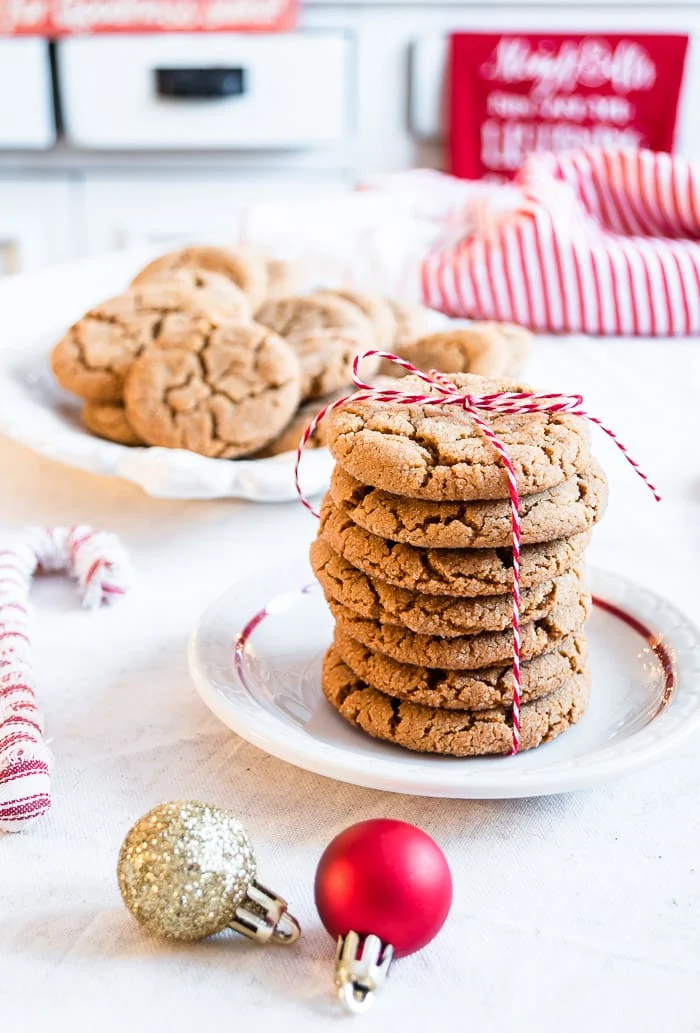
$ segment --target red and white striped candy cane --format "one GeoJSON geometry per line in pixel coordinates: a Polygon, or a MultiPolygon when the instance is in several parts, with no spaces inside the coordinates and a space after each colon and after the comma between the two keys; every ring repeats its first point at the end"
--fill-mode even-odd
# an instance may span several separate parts
{"type": "Polygon", "coordinates": [[[303,450],[321,422],[329,413],[345,404],[349,400],[382,402],[406,405],[455,405],[467,412],[481,432],[498,453],[507,474],[511,516],[513,561],[512,618],[513,645],[512,756],[520,751],[520,722],[521,700],[520,563],[521,543],[520,502],[516,471],[506,447],[483,418],[485,414],[505,415],[565,412],[582,418],[598,426],[614,443],[657,500],[661,500],[659,493],[616,435],[596,417],[587,413],[583,406],[583,396],[529,392],[500,392],[478,395],[462,392],[443,374],[435,370],[424,371],[392,353],[375,350],[369,350],[355,358],[353,366],[353,381],[360,390],[332,402],[320,411],[305,430],[298,447],[295,465],[295,484],[301,502],[315,517],[320,516],[305,497],[300,483],[299,470],[303,450]],[[359,364],[372,355],[392,361],[419,378],[431,388],[431,394],[402,391],[398,380],[396,388],[380,388],[364,382],[359,375],[359,364]]]}
{"type": "Polygon", "coordinates": [[[125,592],[128,565],[122,547],[115,536],[82,525],[69,528],[37,528],[0,540],[0,831],[19,831],[46,812],[51,804],[48,749],[43,740],[43,719],[36,700],[29,631],[29,594],[32,575],[38,572],[66,572],[78,581],[85,606],[91,608],[110,602],[125,592]]]}

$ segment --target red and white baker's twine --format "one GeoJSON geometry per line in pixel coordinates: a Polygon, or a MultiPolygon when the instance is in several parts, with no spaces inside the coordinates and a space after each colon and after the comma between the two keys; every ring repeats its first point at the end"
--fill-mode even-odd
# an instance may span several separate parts
{"type": "Polygon", "coordinates": [[[29,631],[29,593],[33,573],[66,572],[77,580],[86,607],[94,608],[114,600],[126,591],[127,560],[116,536],[83,526],[68,528],[37,528],[0,540],[0,831],[19,831],[46,812],[51,804],[49,753],[43,738],[43,719],[36,700],[29,631]]]}
{"type": "Polygon", "coordinates": [[[662,499],[654,486],[614,433],[598,419],[585,411],[582,396],[531,392],[498,392],[481,395],[460,392],[446,376],[436,371],[423,371],[392,353],[370,349],[354,359],[352,379],[360,390],[336,400],[323,408],[314,418],[304,432],[298,447],[295,465],[295,486],[302,504],[316,517],[320,515],[305,497],[299,480],[299,468],[303,450],[321,422],[329,413],[343,405],[351,398],[354,402],[367,401],[432,406],[457,405],[470,415],[475,424],[498,453],[507,474],[513,542],[513,595],[512,618],[513,645],[512,756],[520,751],[521,703],[520,559],[521,547],[520,498],[515,468],[506,448],[483,418],[483,414],[514,415],[542,412],[553,413],[562,412],[581,417],[598,426],[614,443],[657,500],[662,499]],[[392,361],[418,377],[432,389],[432,394],[412,393],[390,388],[378,388],[364,382],[359,375],[359,364],[371,355],[392,361]]]}

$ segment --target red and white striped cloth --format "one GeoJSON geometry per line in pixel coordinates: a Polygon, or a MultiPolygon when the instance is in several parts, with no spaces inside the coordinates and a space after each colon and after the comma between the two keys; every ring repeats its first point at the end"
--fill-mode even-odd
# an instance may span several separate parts
{"type": "Polygon", "coordinates": [[[697,335],[700,331],[700,167],[664,153],[582,150],[573,152],[537,154],[528,159],[512,184],[490,188],[438,174],[423,175],[421,208],[440,212],[443,228],[421,265],[421,283],[425,304],[454,316],[513,321],[541,331],[654,336],[697,335]]]}
{"type": "Polygon", "coordinates": [[[31,660],[28,597],[34,572],[66,571],[78,581],[85,607],[93,608],[116,598],[125,592],[126,559],[119,541],[112,535],[82,525],[69,528],[34,528],[20,536],[0,542],[0,831],[20,831],[47,811],[51,804],[48,751],[43,739],[43,717],[37,706],[31,660]]]}

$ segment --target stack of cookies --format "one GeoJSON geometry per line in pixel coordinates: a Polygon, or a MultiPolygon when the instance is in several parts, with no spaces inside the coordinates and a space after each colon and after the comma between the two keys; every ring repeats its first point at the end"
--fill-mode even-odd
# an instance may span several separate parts
{"type": "MultiPolygon", "coordinates": [[[[508,753],[512,742],[512,532],[507,480],[500,458],[466,414],[456,406],[350,401],[331,416],[327,441],[336,461],[330,489],[323,502],[319,533],[311,548],[311,561],[335,620],[335,636],[323,666],[323,692],[330,703],[345,719],[368,734],[412,750],[459,756],[508,753]]],[[[608,492],[604,475],[591,454],[585,421],[565,413],[485,417],[513,460],[521,495],[522,679],[521,747],[527,750],[555,737],[582,717],[590,694],[584,626],[591,604],[582,564],[592,528],[604,512],[608,492]]],[[[456,373],[448,378],[461,390],[475,394],[529,390],[516,382],[456,373]]],[[[427,386],[413,376],[401,382],[408,392],[431,393],[427,386]]]]}

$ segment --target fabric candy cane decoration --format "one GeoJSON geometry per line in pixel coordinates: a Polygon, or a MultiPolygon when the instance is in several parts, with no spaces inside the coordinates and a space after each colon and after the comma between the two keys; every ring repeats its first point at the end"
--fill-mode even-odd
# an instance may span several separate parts
{"type": "Polygon", "coordinates": [[[33,573],[66,572],[77,580],[86,607],[95,608],[122,595],[126,589],[127,560],[116,536],[83,526],[69,528],[36,528],[19,535],[0,540],[0,830],[10,832],[22,830],[47,811],[51,804],[48,749],[43,740],[43,719],[37,705],[29,635],[29,591],[33,573]]]}
{"type": "Polygon", "coordinates": [[[511,516],[513,560],[512,617],[513,645],[512,755],[520,751],[521,664],[520,649],[520,558],[521,546],[520,499],[515,470],[506,447],[483,418],[489,414],[514,414],[566,412],[583,418],[599,427],[614,443],[657,500],[661,500],[659,493],[611,429],[584,409],[582,396],[528,392],[499,392],[477,395],[460,392],[446,376],[434,370],[423,371],[391,353],[371,350],[356,357],[353,366],[353,380],[360,390],[330,403],[317,414],[305,430],[298,446],[295,467],[295,481],[297,493],[303,505],[315,516],[320,517],[303,493],[299,476],[299,468],[304,448],[324,418],[351,398],[356,402],[368,400],[406,405],[457,405],[470,415],[474,423],[495,449],[507,473],[511,516]],[[395,363],[422,380],[431,390],[430,394],[375,387],[364,382],[359,375],[359,363],[371,356],[379,356],[395,363]]]}
{"type": "Polygon", "coordinates": [[[568,152],[534,154],[524,163],[514,181],[505,185],[471,182],[424,170],[384,177],[369,186],[399,200],[414,220],[433,221],[434,234],[419,262],[420,291],[425,304],[453,316],[512,321],[540,331],[653,336],[695,335],[700,333],[700,166],[664,153],[586,149],[568,152]]]}

